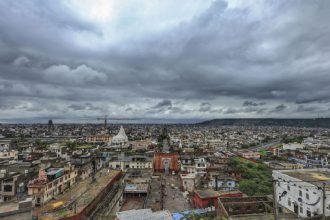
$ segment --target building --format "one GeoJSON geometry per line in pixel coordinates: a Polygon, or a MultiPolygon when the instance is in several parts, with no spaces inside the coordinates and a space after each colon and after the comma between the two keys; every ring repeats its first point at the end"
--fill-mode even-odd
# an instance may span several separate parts
{"type": "Polygon", "coordinates": [[[130,141],[129,143],[129,147],[130,145],[131,149],[136,150],[146,150],[152,145],[152,141],[149,139],[145,139],[147,140],[140,140],[130,141]]]}
{"type": "Polygon", "coordinates": [[[18,158],[18,151],[14,150],[10,151],[4,150],[5,151],[0,151],[0,161],[3,160],[17,160],[18,158]]]}
{"type": "Polygon", "coordinates": [[[180,168],[182,173],[190,173],[195,174],[196,172],[196,167],[194,162],[194,158],[192,156],[186,155],[181,155],[180,160],[180,168]]]}
{"type": "Polygon", "coordinates": [[[119,131],[118,134],[113,137],[111,141],[111,147],[118,148],[124,148],[128,147],[128,138],[123,127],[124,126],[121,126],[119,131]]]}
{"type": "Polygon", "coordinates": [[[46,171],[44,170],[40,170],[38,178],[30,181],[28,185],[28,195],[33,197],[36,206],[40,206],[45,203],[51,199],[55,196],[63,192],[70,187],[75,184],[78,171],[71,166],[66,169],[62,168],[50,168],[46,171]]]}
{"type": "Polygon", "coordinates": [[[196,208],[204,208],[213,207],[217,208],[218,206],[218,201],[219,193],[215,191],[210,189],[205,189],[207,190],[196,190],[194,191],[194,195],[192,198],[192,202],[196,208]]]}
{"type": "Polygon", "coordinates": [[[195,181],[196,175],[192,173],[188,173],[190,174],[180,174],[181,186],[181,190],[191,192],[193,192],[195,188],[195,181]]]}
{"type": "MultiPolygon", "coordinates": [[[[274,210],[272,202],[273,201],[266,197],[243,197],[239,198],[231,197],[219,197],[219,207],[217,213],[218,219],[242,220],[274,220],[274,210]]],[[[297,219],[292,214],[288,213],[279,213],[279,219],[297,219]]]]}
{"type": "Polygon", "coordinates": [[[273,178],[276,182],[276,200],[278,204],[288,210],[295,214],[299,217],[309,217],[321,215],[323,212],[323,201],[325,204],[325,215],[330,217],[330,169],[321,168],[319,169],[311,169],[289,170],[273,170],[273,178]],[[322,188],[325,187],[326,200],[324,201],[322,188]]]}
{"type": "Polygon", "coordinates": [[[133,156],[119,156],[119,157],[114,159],[111,161],[109,161],[109,167],[113,169],[119,169],[123,171],[125,171],[128,169],[152,169],[153,167],[153,165],[152,158],[142,155],[135,155],[133,156]]]}
{"type": "Polygon", "coordinates": [[[0,219],[7,220],[28,219],[32,219],[32,199],[30,198],[25,199],[25,200],[17,202],[12,202],[4,203],[0,205],[0,219]]]}
{"type": "Polygon", "coordinates": [[[84,140],[88,143],[111,143],[112,139],[112,136],[108,134],[99,134],[101,135],[96,135],[86,136],[86,140],[84,140]]]}
{"type": "Polygon", "coordinates": [[[159,172],[166,172],[164,173],[173,172],[178,172],[179,170],[179,162],[178,164],[179,155],[176,153],[156,153],[154,154],[153,163],[154,171],[159,172]]]}
{"type": "Polygon", "coordinates": [[[26,194],[26,187],[30,176],[25,174],[21,174],[17,172],[8,172],[10,173],[6,173],[3,177],[0,177],[0,202],[5,202],[13,200],[22,197],[26,194]]]}
{"type": "Polygon", "coordinates": [[[171,213],[167,210],[158,211],[154,212],[150,209],[137,209],[139,210],[134,209],[132,210],[130,210],[116,213],[116,219],[119,220],[133,220],[131,219],[138,220],[152,220],[150,219],[159,220],[173,220],[171,213]]]}
{"type": "Polygon", "coordinates": [[[144,205],[147,198],[147,195],[149,195],[150,184],[153,171],[152,169],[145,170],[135,169],[130,169],[125,173],[124,180],[123,203],[121,209],[120,207],[120,211],[124,211],[132,209],[140,209],[144,208],[144,205]]]}
{"type": "Polygon", "coordinates": [[[107,212],[111,211],[113,207],[117,206],[121,200],[122,192],[119,181],[121,179],[122,175],[121,171],[103,169],[97,173],[97,181],[90,181],[93,179],[90,178],[86,180],[78,182],[71,190],[67,190],[56,196],[56,200],[51,200],[41,207],[35,207],[33,210],[33,215],[34,219],[47,220],[52,219],[67,220],[90,219],[98,219],[99,216],[106,216],[107,212]]]}
{"type": "Polygon", "coordinates": [[[214,171],[208,173],[207,178],[209,179],[207,188],[211,188],[217,191],[219,190],[224,191],[230,191],[234,190],[238,187],[238,183],[236,179],[229,176],[229,175],[222,173],[214,171]]]}
{"type": "Polygon", "coordinates": [[[248,151],[244,151],[246,152],[239,152],[239,156],[240,156],[247,159],[251,159],[255,160],[260,159],[260,153],[258,152],[248,151]]]}
{"type": "Polygon", "coordinates": [[[305,147],[304,144],[296,143],[286,143],[288,144],[283,144],[283,145],[282,149],[285,150],[292,150],[303,149],[305,147]]]}
{"type": "Polygon", "coordinates": [[[206,173],[207,164],[205,158],[198,158],[194,160],[195,164],[195,166],[196,174],[200,176],[204,176],[207,172],[206,173]]]}

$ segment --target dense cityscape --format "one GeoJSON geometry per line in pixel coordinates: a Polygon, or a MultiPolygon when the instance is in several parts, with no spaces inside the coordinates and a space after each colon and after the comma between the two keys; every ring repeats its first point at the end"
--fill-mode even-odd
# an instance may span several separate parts
{"type": "MultiPolygon", "coordinates": [[[[323,216],[323,203],[330,204],[322,199],[323,190],[328,193],[330,158],[329,152],[330,130],[326,128],[289,127],[275,126],[270,127],[205,125],[205,123],[189,124],[107,124],[107,120],[100,124],[57,124],[51,120],[44,124],[1,124],[0,129],[0,203],[0,216],[11,219],[174,219],[273,219],[275,214],[280,219],[323,216]],[[327,183],[324,189],[322,183],[327,183]]],[[[330,215],[327,204],[325,214],[330,215]]]]}

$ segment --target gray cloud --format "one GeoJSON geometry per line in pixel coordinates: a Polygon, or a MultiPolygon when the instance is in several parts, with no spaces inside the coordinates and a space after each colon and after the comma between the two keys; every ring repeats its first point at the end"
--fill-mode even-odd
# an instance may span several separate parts
{"type": "Polygon", "coordinates": [[[27,117],[38,116],[38,114],[61,116],[64,112],[69,116],[77,111],[87,114],[111,113],[121,117],[139,116],[176,117],[219,117],[231,114],[256,117],[271,114],[278,116],[285,111],[286,117],[299,115],[305,117],[314,116],[320,109],[306,106],[312,103],[319,103],[322,109],[328,109],[330,97],[330,49],[330,27],[327,23],[330,19],[330,1],[262,1],[258,4],[232,6],[233,3],[220,0],[190,4],[202,9],[180,20],[170,20],[172,10],[180,10],[175,1],[169,2],[171,11],[159,6],[159,13],[170,16],[164,18],[163,25],[145,25],[145,21],[152,22],[152,19],[139,17],[147,13],[130,13],[118,8],[118,17],[104,23],[96,21],[87,16],[81,15],[79,9],[73,10],[63,1],[56,2],[39,1],[0,1],[0,106],[4,118],[13,118],[18,114],[28,113],[27,117]],[[135,18],[133,23],[127,20],[130,15],[135,18]],[[307,105],[302,108],[298,104],[307,105]]]}
{"type": "Polygon", "coordinates": [[[272,110],[269,112],[277,112],[275,113],[280,112],[281,112],[285,110],[286,108],[287,110],[287,106],[283,104],[277,106],[272,110]]]}
{"type": "Polygon", "coordinates": [[[243,106],[261,106],[267,104],[264,102],[259,102],[259,103],[251,101],[245,101],[243,104],[243,106]]]}
{"type": "Polygon", "coordinates": [[[199,111],[202,112],[207,112],[211,111],[211,104],[207,102],[202,102],[204,103],[201,103],[199,111]]]}
{"type": "Polygon", "coordinates": [[[171,108],[172,106],[172,101],[170,100],[164,100],[156,104],[153,108],[156,109],[167,107],[165,108],[171,108]]]}

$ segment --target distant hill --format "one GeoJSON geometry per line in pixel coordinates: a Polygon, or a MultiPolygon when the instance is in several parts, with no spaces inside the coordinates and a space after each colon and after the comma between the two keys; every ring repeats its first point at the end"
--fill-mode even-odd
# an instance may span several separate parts
{"type": "Polygon", "coordinates": [[[205,121],[198,123],[199,125],[226,126],[277,126],[298,127],[319,128],[330,128],[330,118],[326,118],[304,119],[286,119],[264,118],[255,119],[247,118],[242,118],[240,119],[216,119],[205,121]]]}

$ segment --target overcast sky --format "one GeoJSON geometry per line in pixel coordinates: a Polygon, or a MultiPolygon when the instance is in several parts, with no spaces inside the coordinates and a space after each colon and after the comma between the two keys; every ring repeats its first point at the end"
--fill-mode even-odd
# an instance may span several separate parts
{"type": "Polygon", "coordinates": [[[52,118],[62,120],[79,120],[83,118],[95,118],[106,114],[113,118],[203,118],[280,117],[325,117],[330,115],[330,0],[278,0],[274,1],[216,0],[62,0],[55,1],[51,0],[1,0],[0,5],[0,121],[12,120],[52,118]]]}

